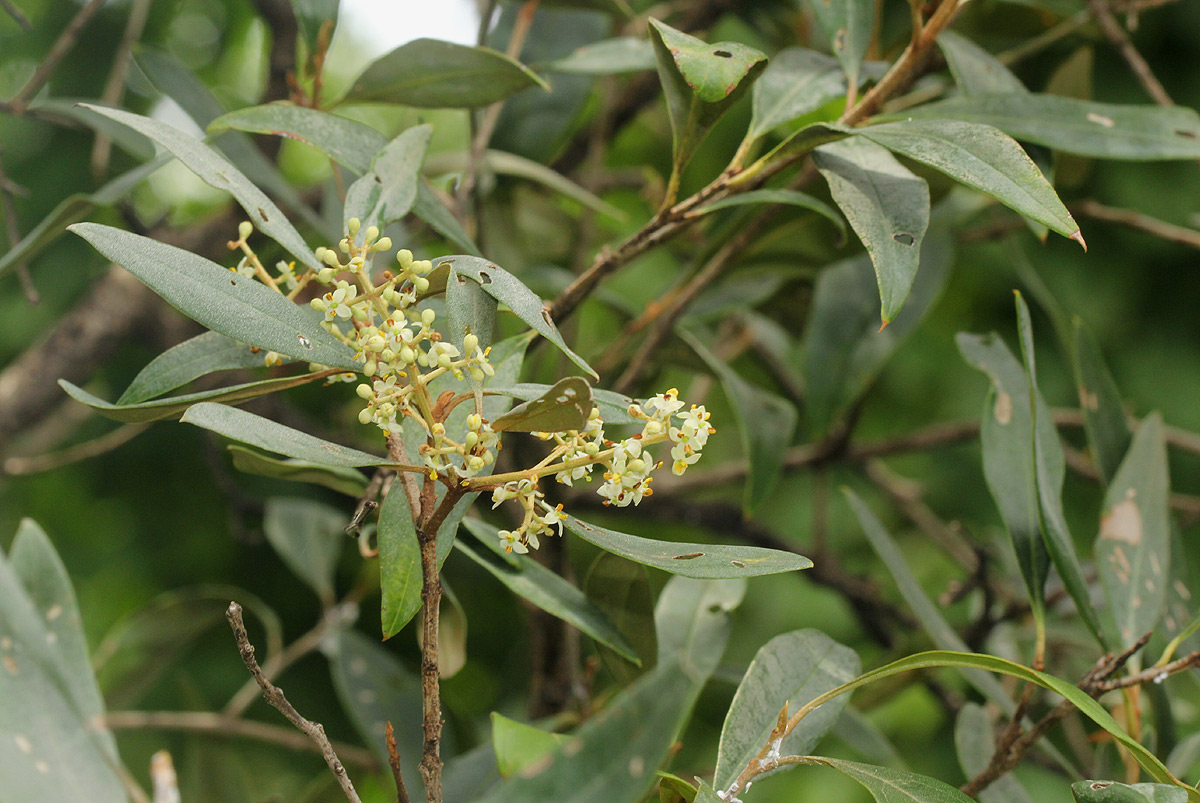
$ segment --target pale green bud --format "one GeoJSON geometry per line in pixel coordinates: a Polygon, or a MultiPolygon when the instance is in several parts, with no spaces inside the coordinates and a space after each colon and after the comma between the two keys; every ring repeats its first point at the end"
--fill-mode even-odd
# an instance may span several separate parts
{"type": "Polygon", "coordinates": [[[332,268],[340,267],[340,263],[336,254],[336,253],[329,249],[325,249],[323,257],[323,262],[327,265],[332,268]]]}
{"type": "Polygon", "coordinates": [[[372,248],[373,251],[380,252],[386,252],[392,248],[392,242],[390,238],[385,236],[379,239],[372,248]]]}
{"type": "Polygon", "coordinates": [[[361,398],[365,400],[370,400],[373,396],[373,390],[369,384],[361,383],[356,388],[356,394],[361,398]]]}
{"type": "Polygon", "coordinates": [[[423,277],[415,277],[412,284],[418,293],[424,293],[428,291],[430,284],[429,280],[423,277]]]}
{"type": "Polygon", "coordinates": [[[396,354],[392,349],[386,348],[380,353],[380,360],[386,363],[391,364],[396,360],[396,354]]]}
{"type": "Polygon", "coordinates": [[[376,374],[378,367],[377,362],[371,358],[365,363],[363,373],[368,377],[372,377],[376,374]]]}
{"type": "Polygon", "coordinates": [[[251,222],[247,221],[242,221],[238,227],[238,232],[240,240],[244,240],[252,234],[253,230],[253,226],[251,222]]]}
{"type": "Polygon", "coordinates": [[[468,368],[468,372],[472,380],[478,383],[480,383],[484,381],[486,377],[485,373],[477,366],[472,365],[468,368]]]}
{"type": "Polygon", "coordinates": [[[469,450],[475,446],[479,440],[479,435],[475,432],[467,432],[464,438],[464,447],[469,450]]]}
{"type": "Polygon", "coordinates": [[[416,355],[411,347],[407,346],[403,346],[400,351],[399,354],[400,361],[405,364],[412,364],[416,359],[416,355]]]}
{"type": "Polygon", "coordinates": [[[356,236],[361,226],[361,222],[357,217],[351,218],[347,221],[347,230],[351,237],[356,236]]]}
{"type": "Polygon", "coordinates": [[[411,251],[407,249],[402,249],[397,252],[396,257],[397,261],[403,269],[407,269],[412,265],[414,257],[411,251]]]}
{"type": "Polygon", "coordinates": [[[430,308],[427,308],[421,311],[421,320],[425,326],[431,326],[436,318],[436,314],[434,310],[430,308]]]}
{"type": "Polygon", "coordinates": [[[473,333],[467,333],[464,337],[463,346],[464,344],[464,350],[468,355],[474,352],[479,343],[478,337],[473,333]]]}
{"type": "Polygon", "coordinates": [[[327,309],[327,304],[323,299],[318,297],[319,298],[314,298],[310,301],[310,305],[313,309],[318,311],[323,312],[327,309]]]}
{"type": "Polygon", "coordinates": [[[372,417],[369,408],[364,408],[358,412],[358,419],[361,424],[366,425],[371,423],[372,417]]]}
{"type": "Polygon", "coordinates": [[[376,240],[380,234],[380,229],[376,226],[372,225],[367,228],[365,236],[365,242],[370,243],[376,240]]]}
{"type": "Polygon", "coordinates": [[[383,351],[386,345],[386,338],[379,334],[376,334],[367,341],[367,348],[375,353],[379,353],[383,351]]]}

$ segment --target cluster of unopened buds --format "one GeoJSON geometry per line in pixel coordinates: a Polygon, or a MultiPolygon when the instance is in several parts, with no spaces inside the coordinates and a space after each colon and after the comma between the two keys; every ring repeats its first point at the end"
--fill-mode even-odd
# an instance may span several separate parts
{"type": "MultiPolygon", "coordinates": [[[[713,429],[704,406],[692,405],[686,412],[675,388],[629,407],[629,415],[642,424],[641,432],[618,441],[607,440],[598,407],[592,409],[583,429],[533,434],[554,444],[550,456],[528,471],[497,476],[495,483],[482,474],[494,464],[500,436],[483,416],[478,394],[472,394],[476,410],[466,416],[462,434],[447,432],[445,409],[436,415],[428,384],[447,373],[459,380],[469,377],[477,387],[496,373],[475,333],[464,335],[461,348],[444,340],[435,327],[436,311],[417,304],[430,289],[434,264],[402,249],[395,254],[396,267],[375,278],[371,270],[373,255],[391,250],[392,242],[373,225],[363,230],[359,220],[351,219],[337,249],[318,248],[315,255],[324,267],[296,275],[294,263],[277,263],[275,276],[266,270],[246,241],[254,228],[246,221],[239,226],[239,239],[229,243],[245,255],[234,271],[257,278],[293,300],[311,281],[329,289],[309,302],[323,316],[322,327],[353,348],[367,380],[357,385],[356,394],[367,403],[357,416],[362,424],[373,424],[388,434],[400,434],[407,420],[422,428],[427,442],[420,447],[421,460],[431,477],[464,486],[493,489],[494,506],[513,499],[524,512],[519,526],[499,533],[505,550],[524,553],[539,546],[541,536],[561,534],[565,512],[546,503],[537,481],[547,475],[568,486],[579,480],[591,481],[595,466],[603,467],[603,482],[597,491],[607,506],[636,505],[652,493],[652,472],[664,465],[651,455],[649,447],[669,441],[672,471],[678,476],[697,461],[713,429]]],[[[280,355],[269,351],[264,359],[268,365],[280,364],[280,355]]],[[[358,374],[344,373],[334,379],[359,381],[358,374]]]]}

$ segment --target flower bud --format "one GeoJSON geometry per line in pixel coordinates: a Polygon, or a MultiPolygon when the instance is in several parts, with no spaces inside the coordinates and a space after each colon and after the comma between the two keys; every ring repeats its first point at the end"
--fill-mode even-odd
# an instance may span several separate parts
{"type": "Polygon", "coordinates": [[[396,360],[396,354],[391,348],[385,348],[380,353],[380,360],[390,365],[396,360]]]}
{"type": "Polygon", "coordinates": [[[379,334],[374,334],[367,342],[367,348],[376,353],[382,352],[385,348],[387,343],[386,338],[379,334]]]}
{"type": "Polygon", "coordinates": [[[416,359],[416,355],[413,349],[408,346],[403,346],[400,351],[399,354],[400,361],[405,364],[412,364],[416,359]]]}
{"type": "Polygon", "coordinates": [[[469,354],[473,353],[478,346],[479,343],[478,338],[474,333],[467,333],[464,337],[463,343],[465,352],[469,354]]]}
{"type": "MultiPolygon", "coordinates": [[[[328,268],[323,268],[318,271],[317,276],[318,281],[323,284],[329,284],[333,279],[336,273],[333,267],[326,267],[328,268]]],[[[330,254],[333,252],[328,251],[325,253],[330,254]]]]}
{"type": "Polygon", "coordinates": [[[373,359],[369,359],[364,366],[363,373],[368,377],[372,377],[376,374],[378,366],[376,361],[373,359]]]}
{"type": "Polygon", "coordinates": [[[323,256],[323,262],[331,268],[341,267],[337,255],[330,249],[325,249],[323,256]]]}
{"type": "Polygon", "coordinates": [[[369,408],[364,408],[358,412],[358,419],[361,424],[365,425],[371,423],[371,413],[369,408]]]}
{"type": "Polygon", "coordinates": [[[373,395],[373,390],[369,384],[361,383],[356,388],[356,394],[361,398],[365,400],[370,400],[373,395]]]}
{"type": "Polygon", "coordinates": [[[427,308],[421,311],[421,317],[422,323],[426,326],[431,326],[436,318],[436,314],[434,310],[430,308],[427,308]]]}
{"type": "Polygon", "coordinates": [[[310,300],[310,306],[315,310],[323,312],[327,309],[327,303],[321,298],[317,297],[310,300]]]}
{"type": "Polygon", "coordinates": [[[401,249],[396,253],[396,258],[402,269],[407,269],[412,265],[414,256],[411,251],[407,249],[401,249]]]}
{"type": "Polygon", "coordinates": [[[473,448],[479,442],[479,435],[475,432],[467,432],[464,438],[464,447],[469,450],[473,448]]]}
{"type": "Polygon", "coordinates": [[[349,219],[347,222],[347,230],[351,237],[356,236],[361,226],[361,221],[355,217],[349,219]]]}
{"type": "Polygon", "coordinates": [[[390,238],[385,236],[381,238],[372,246],[372,250],[378,252],[386,252],[392,248],[392,242],[390,238]]]}
{"type": "Polygon", "coordinates": [[[365,242],[370,243],[376,240],[380,236],[380,231],[378,227],[374,225],[367,227],[365,235],[365,242]]]}
{"type": "Polygon", "coordinates": [[[415,277],[412,284],[418,293],[424,293],[428,291],[430,284],[429,280],[423,277],[415,277]]]}
{"type": "Polygon", "coordinates": [[[253,231],[253,225],[248,221],[242,221],[238,227],[238,233],[241,240],[248,238],[253,231]]]}

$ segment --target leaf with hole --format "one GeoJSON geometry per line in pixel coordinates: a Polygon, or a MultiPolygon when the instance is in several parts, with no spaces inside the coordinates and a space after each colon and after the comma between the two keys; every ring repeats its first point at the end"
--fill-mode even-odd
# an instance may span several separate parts
{"type": "Polygon", "coordinates": [[[931,217],[928,185],[904,167],[886,149],[860,138],[850,138],[817,148],[813,155],[814,162],[828,183],[832,196],[867,250],[875,269],[881,301],[881,317],[885,326],[893,320],[907,298],[917,272],[922,242],[931,217]]]}
{"type": "Polygon", "coordinates": [[[325,330],[301,307],[260,282],[245,277],[188,251],[129,232],[95,223],[78,223],[69,228],[109,259],[123,266],[178,310],[199,323],[230,338],[300,360],[352,371],[359,368],[352,349],[325,330]]]}
{"type": "Polygon", "coordinates": [[[1112,781],[1083,780],[1072,784],[1071,789],[1074,800],[1078,803],[1186,803],[1189,793],[1180,787],[1164,784],[1146,783],[1128,784],[1112,781]]]}
{"type": "Polygon", "coordinates": [[[434,39],[422,38],[411,41],[382,56],[369,65],[355,81],[343,102],[376,102],[428,108],[472,108],[489,105],[530,87],[539,86],[549,92],[549,86],[533,71],[502,53],[483,47],[472,47],[434,39]]]}

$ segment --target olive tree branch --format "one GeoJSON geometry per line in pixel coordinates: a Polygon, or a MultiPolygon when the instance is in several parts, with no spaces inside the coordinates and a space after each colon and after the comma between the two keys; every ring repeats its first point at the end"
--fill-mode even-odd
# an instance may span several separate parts
{"type": "Polygon", "coordinates": [[[91,0],[80,9],[65,27],[59,37],[53,44],[44,59],[24,86],[7,104],[7,108],[11,113],[19,115],[24,113],[32,99],[50,78],[58,64],[73,47],[81,33],[104,4],[104,0],[91,0]]]}
{"type": "Polygon", "coordinates": [[[242,615],[242,607],[235,602],[231,602],[226,613],[243,661],[262,691],[265,699],[316,744],[346,798],[353,803],[362,803],[342,763],[328,738],[322,724],[305,719],[285,697],[282,691],[265,676],[255,657],[255,649],[248,639],[242,615]]]}

